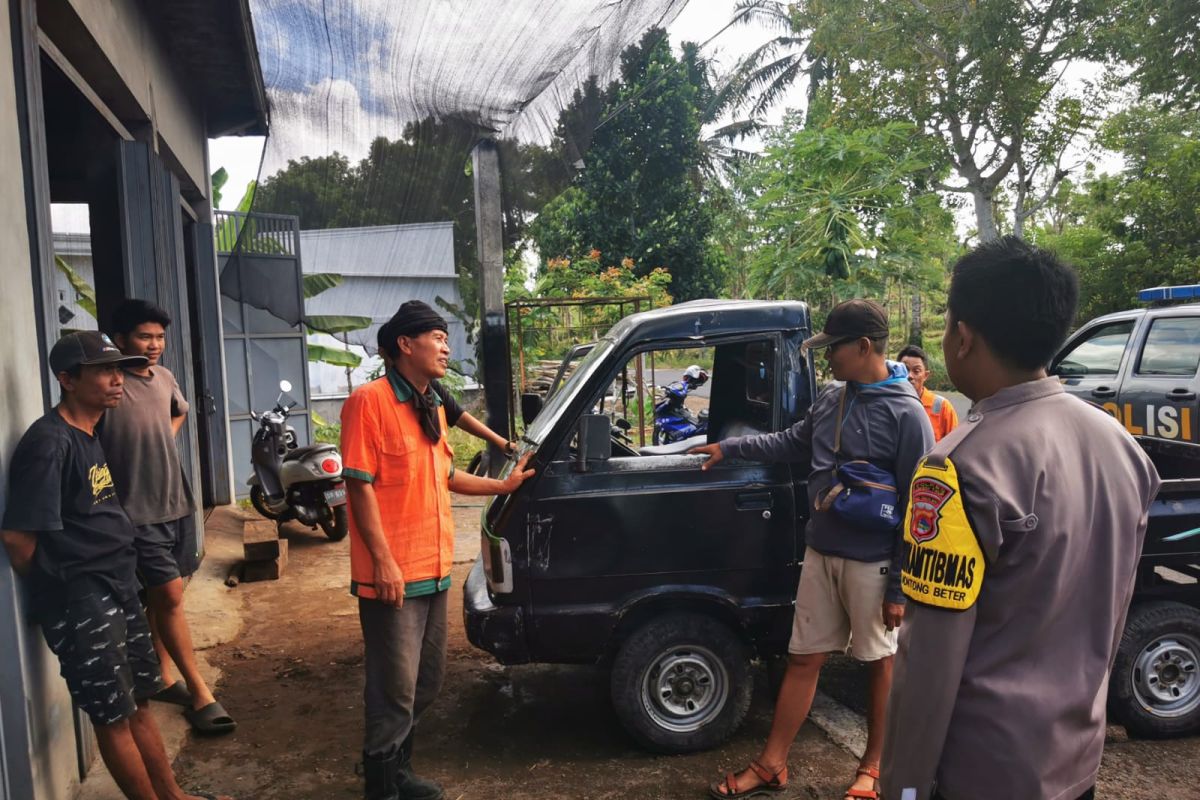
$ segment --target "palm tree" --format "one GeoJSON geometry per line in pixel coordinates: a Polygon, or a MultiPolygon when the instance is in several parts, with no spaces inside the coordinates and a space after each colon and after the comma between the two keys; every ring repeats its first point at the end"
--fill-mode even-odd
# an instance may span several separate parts
{"type": "Polygon", "coordinates": [[[736,108],[750,103],[749,118],[758,119],[788,91],[801,75],[809,75],[807,97],[810,107],[820,86],[829,74],[828,60],[811,41],[792,12],[791,4],[777,0],[740,0],[735,6],[734,21],[741,24],[759,24],[778,33],[741,59],[732,75],[731,92],[736,108]]]}
{"type": "MultiPolygon", "coordinates": [[[[734,111],[740,100],[740,85],[737,73],[719,74],[712,61],[701,54],[703,45],[691,42],[682,42],[680,62],[688,77],[689,82],[697,89],[696,103],[701,125],[707,128],[734,111]]],[[[736,118],[701,136],[701,158],[697,178],[719,179],[737,164],[753,158],[755,154],[735,146],[738,142],[762,129],[761,121],[753,118],[736,118]]]]}

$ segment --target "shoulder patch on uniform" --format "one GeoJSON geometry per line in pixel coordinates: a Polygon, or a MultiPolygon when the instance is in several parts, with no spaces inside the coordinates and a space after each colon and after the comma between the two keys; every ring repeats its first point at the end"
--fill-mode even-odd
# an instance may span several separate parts
{"type": "Polygon", "coordinates": [[[975,603],[983,584],[985,569],[985,560],[976,535],[970,525],[963,502],[956,469],[950,458],[938,463],[923,459],[913,477],[904,529],[905,557],[901,583],[904,595],[915,602],[953,610],[966,610],[975,603]]]}

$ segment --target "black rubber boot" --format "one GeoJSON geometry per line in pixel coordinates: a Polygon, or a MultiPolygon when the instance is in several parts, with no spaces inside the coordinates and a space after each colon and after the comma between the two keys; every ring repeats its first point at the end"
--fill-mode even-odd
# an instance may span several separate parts
{"type": "Polygon", "coordinates": [[[414,734],[412,730],[399,747],[398,758],[397,794],[400,800],[443,800],[444,792],[441,786],[434,781],[422,778],[416,775],[411,768],[411,760],[414,734]]]}
{"type": "Polygon", "coordinates": [[[371,755],[364,752],[363,757],[363,773],[365,780],[365,800],[399,800],[400,796],[398,789],[400,758],[398,753],[394,751],[384,755],[371,755]]]}

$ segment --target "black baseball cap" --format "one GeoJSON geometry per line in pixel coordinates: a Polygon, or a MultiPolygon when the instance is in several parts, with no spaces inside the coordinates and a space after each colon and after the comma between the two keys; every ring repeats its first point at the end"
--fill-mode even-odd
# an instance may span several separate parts
{"type": "Polygon", "coordinates": [[[819,349],[844,342],[865,337],[873,340],[886,339],[889,334],[887,315],[883,307],[873,301],[859,298],[846,301],[835,306],[828,315],[822,332],[804,341],[802,346],[806,349],[819,349]]]}
{"type": "Polygon", "coordinates": [[[52,347],[48,360],[51,368],[55,374],[72,371],[77,367],[115,364],[125,367],[140,367],[149,363],[145,356],[130,356],[123,354],[106,334],[96,331],[79,331],[64,336],[52,347]]]}

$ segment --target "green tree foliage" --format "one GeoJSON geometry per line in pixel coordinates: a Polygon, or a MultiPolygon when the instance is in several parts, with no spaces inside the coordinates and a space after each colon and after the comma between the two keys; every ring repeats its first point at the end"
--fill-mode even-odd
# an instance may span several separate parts
{"type": "Polygon", "coordinates": [[[701,102],[715,108],[715,94],[703,94],[691,80],[706,81],[704,71],[674,58],[664,32],[654,29],[622,54],[620,78],[602,92],[594,84],[581,91],[560,123],[560,131],[578,125],[599,107],[605,110],[592,133],[583,168],[573,185],[547,204],[529,230],[543,260],[543,270],[552,258],[582,263],[590,252],[599,249],[607,263],[632,258],[638,276],[663,267],[672,275],[672,288],[679,301],[717,294],[720,286],[718,267],[707,242],[712,222],[703,202],[699,178],[705,157],[701,143],[701,102]]]}
{"type": "Polygon", "coordinates": [[[1070,186],[1058,196],[1045,221],[1037,227],[1034,237],[1039,244],[1055,250],[1079,269],[1081,276],[1080,320],[1134,306],[1138,289],[1159,285],[1195,283],[1200,275],[1200,111],[1168,112],[1149,106],[1136,106],[1112,117],[1100,130],[1102,144],[1124,155],[1125,167],[1118,175],[1092,175],[1080,186],[1070,186]]]}
{"type": "Polygon", "coordinates": [[[516,310],[520,317],[519,327],[514,320],[510,341],[512,364],[525,366],[528,380],[537,369],[539,360],[560,359],[573,345],[598,338],[623,317],[638,308],[644,310],[670,305],[672,277],[664,268],[656,268],[638,276],[631,258],[615,265],[603,260],[597,249],[578,261],[555,257],[546,263],[532,291],[520,284],[509,283],[508,300],[545,299],[637,298],[640,304],[612,302],[594,304],[520,307],[516,310]]]}
{"type": "Polygon", "coordinates": [[[219,208],[222,198],[222,190],[228,180],[228,171],[223,167],[219,167],[211,176],[212,202],[213,208],[219,208]]]}
{"type": "Polygon", "coordinates": [[[96,294],[94,288],[81,276],[59,255],[55,254],[54,259],[56,268],[65,275],[76,294],[76,301],[79,307],[96,319],[98,319],[96,294]]]}
{"type": "MultiPolygon", "coordinates": [[[[793,35],[777,38],[787,54],[746,74],[748,88],[760,87],[764,101],[779,96],[780,82],[808,74],[820,89],[811,86],[810,115],[846,127],[889,121],[911,122],[939,145],[939,155],[956,177],[939,185],[940,190],[968,195],[974,203],[978,236],[985,241],[996,237],[1006,228],[1021,236],[1026,220],[1041,208],[1070,171],[1061,158],[1091,123],[1089,105],[1102,99],[1095,87],[1082,86],[1070,91],[1060,79],[1069,63],[1101,54],[1099,36],[1112,22],[1109,0],[991,0],[977,3],[912,0],[801,0],[788,6],[785,14],[793,35]],[[999,220],[998,196],[1006,189],[1012,197],[1008,220],[999,220]]],[[[777,8],[775,15],[782,22],[784,12],[777,8]]]]}
{"type": "Polygon", "coordinates": [[[793,116],[771,139],[765,154],[740,179],[738,189],[748,200],[748,231],[755,244],[748,266],[748,292],[756,296],[840,299],[857,295],[881,296],[891,282],[919,289],[941,285],[944,262],[955,246],[952,218],[931,186],[937,156],[913,126],[900,123],[850,130],[805,127],[793,116]]]}
{"type": "Polygon", "coordinates": [[[1115,55],[1133,66],[1132,77],[1145,97],[1152,98],[1164,107],[1194,110],[1200,108],[1200,4],[1194,0],[1123,0],[1115,3],[1114,16],[1118,21],[1110,30],[1108,39],[1115,55]]]}
{"type": "MultiPolygon", "coordinates": [[[[356,163],[336,152],[329,156],[289,161],[285,168],[262,181],[255,200],[254,210],[298,215],[303,229],[371,226],[441,221],[454,222],[455,259],[461,278],[461,291],[469,309],[475,307],[477,295],[474,202],[474,185],[470,170],[470,151],[481,134],[477,129],[452,121],[438,121],[431,118],[407,126],[402,137],[394,141],[381,137],[373,141],[365,158],[356,163]]],[[[503,208],[506,246],[514,246],[524,238],[528,219],[553,195],[550,185],[563,186],[565,169],[558,158],[543,148],[501,140],[499,144],[501,164],[503,208]]]]}
{"type": "Polygon", "coordinates": [[[739,0],[735,7],[735,21],[744,24],[757,24],[772,31],[774,35],[745,55],[739,62],[732,77],[736,107],[749,106],[751,118],[759,118],[774,105],[804,76],[809,79],[808,100],[811,107],[825,75],[827,62],[813,46],[805,30],[796,23],[793,4],[782,0],[739,0]]]}

